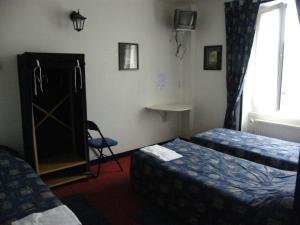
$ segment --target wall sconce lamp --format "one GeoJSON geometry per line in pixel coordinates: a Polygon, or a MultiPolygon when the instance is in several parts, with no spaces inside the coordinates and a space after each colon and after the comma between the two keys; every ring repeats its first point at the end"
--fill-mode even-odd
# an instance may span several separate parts
{"type": "Polygon", "coordinates": [[[85,19],[86,21],[86,17],[82,16],[79,12],[79,9],[76,13],[76,11],[73,11],[70,15],[70,19],[72,20],[73,24],[75,30],[79,32],[79,31],[83,30],[85,19]]]}

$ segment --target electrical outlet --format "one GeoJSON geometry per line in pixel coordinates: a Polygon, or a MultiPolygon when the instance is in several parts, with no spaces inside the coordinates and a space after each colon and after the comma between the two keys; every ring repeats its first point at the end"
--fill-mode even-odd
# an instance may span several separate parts
{"type": "Polygon", "coordinates": [[[165,88],[164,87],[166,86],[166,78],[165,74],[161,73],[157,75],[157,77],[156,86],[159,87],[157,88],[161,90],[165,88]]]}

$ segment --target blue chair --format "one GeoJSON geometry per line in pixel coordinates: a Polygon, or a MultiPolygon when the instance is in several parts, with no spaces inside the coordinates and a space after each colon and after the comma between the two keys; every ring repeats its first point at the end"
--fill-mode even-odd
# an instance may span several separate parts
{"type": "Polygon", "coordinates": [[[110,152],[112,157],[114,160],[118,165],[121,171],[123,171],[123,169],[121,165],[115,156],[112,150],[111,149],[112,146],[116,146],[118,143],[116,140],[109,138],[104,137],[99,128],[95,123],[91,121],[87,121],[88,135],[88,141],[89,147],[91,147],[94,151],[97,157],[98,164],[97,173],[95,177],[94,175],[95,178],[99,176],[101,164],[101,162],[104,157],[103,150],[104,148],[108,148],[110,152]],[[93,138],[89,131],[97,131],[100,137],[98,138],[93,138]],[[99,151],[97,153],[95,150],[95,149],[99,151]]]}

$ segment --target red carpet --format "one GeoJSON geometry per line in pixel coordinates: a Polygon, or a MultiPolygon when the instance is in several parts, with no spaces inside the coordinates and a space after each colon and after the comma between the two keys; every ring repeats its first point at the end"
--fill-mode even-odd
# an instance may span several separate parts
{"type": "MultiPolygon", "coordinates": [[[[114,161],[110,161],[102,164],[100,174],[98,178],[87,181],[80,182],[67,185],[54,189],[54,193],[59,197],[61,197],[76,193],[82,193],[89,201],[92,204],[98,209],[101,214],[107,218],[112,225],[139,225],[134,219],[137,211],[143,207],[143,202],[140,197],[132,192],[129,175],[130,161],[130,156],[118,159],[124,170],[122,173],[114,161]]],[[[93,166],[91,171],[96,172],[96,166],[93,166]]]]}

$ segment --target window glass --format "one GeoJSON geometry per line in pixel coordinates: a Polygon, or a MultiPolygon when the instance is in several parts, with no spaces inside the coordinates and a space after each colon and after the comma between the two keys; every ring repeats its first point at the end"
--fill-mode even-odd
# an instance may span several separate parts
{"type": "Polygon", "coordinates": [[[258,21],[259,22],[256,39],[255,62],[255,72],[254,87],[255,89],[253,99],[254,109],[255,111],[266,112],[276,111],[277,105],[278,75],[279,49],[280,27],[280,9],[276,8],[272,10],[264,12],[259,14],[258,21]]]}
{"type": "Polygon", "coordinates": [[[300,27],[296,8],[295,1],[289,1],[287,8],[285,30],[285,46],[284,50],[283,71],[282,81],[281,98],[281,103],[280,110],[287,114],[294,114],[298,113],[298,117],[300,117],[299,112],[300,114],[300,55],[300,27]]]}

